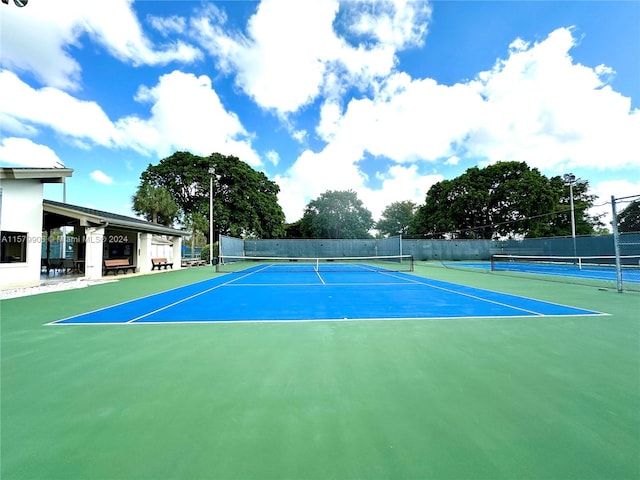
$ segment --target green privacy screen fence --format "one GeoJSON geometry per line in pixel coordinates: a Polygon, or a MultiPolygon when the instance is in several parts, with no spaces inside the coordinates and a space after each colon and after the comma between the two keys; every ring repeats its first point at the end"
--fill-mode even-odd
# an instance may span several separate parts
{"type": "MultiPolygon", "coordinates": [[[[412,255],[417,261],[432,260],[452,261],[471,260],[480,260],[489,261],[493,254],[557,256],[615,256],[615,235],[609,234],[594,236],[578,236],[575,240],[575,251],[572,237],[563,237],[499,240],[442,240],[408,239],[398,236],[380,239],[241,239],[220,235],[220,255],[272,257],[305,257],[309,258],[401,255],[412,255]]],[[[618,239],[622,255],[640,255],[640,232],[619,232],[618,239]]]]}

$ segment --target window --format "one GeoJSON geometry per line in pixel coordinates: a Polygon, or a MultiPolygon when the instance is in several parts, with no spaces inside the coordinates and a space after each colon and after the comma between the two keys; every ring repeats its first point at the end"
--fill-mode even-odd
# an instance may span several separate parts
{"type": "Polygon", "coordinates": [[[133,253],[133,243],[109,243],[109,258],[131,257],[133,253]]]}
{"type": "Polygon", "coordinates": [[[4,231],[0,231],[0,263],[7,263],[26,262],[27,240],[27,233],[22,232],[4,231]]]}

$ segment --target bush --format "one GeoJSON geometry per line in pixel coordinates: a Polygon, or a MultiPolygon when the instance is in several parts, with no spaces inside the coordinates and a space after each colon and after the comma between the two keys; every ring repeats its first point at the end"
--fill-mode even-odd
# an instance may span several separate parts
{"type": "MultiPolygon", "coordinates": [[[[210,263],[209,253],[210,248],[208,244],[203,247],[202,248],[200,255],[201,260],[206,260],[209,265],[210,263]]],[[[217,259],[219,253],[219,249],[217,241],[213,246],[213,250],[214,258],[217,259]]]]}

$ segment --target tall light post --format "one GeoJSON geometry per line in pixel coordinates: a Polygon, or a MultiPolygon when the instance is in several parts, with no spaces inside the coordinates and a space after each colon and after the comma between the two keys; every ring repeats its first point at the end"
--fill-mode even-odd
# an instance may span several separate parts
{"type": "Polygon", "coordinates": [[[209,201],[210,211],[209,220],[210,224],[209,241],[209,252],[210,264],[213,265],[213,245],[214,237],[213,214],[213,178],[215,174],[215,170],[214,167],[210,167],[208,171],[210,178],[210,184],[209,201]]]}
{"type": "Polygon", "coordinates": [[[567,184],[570,188],[570,198],[571,220],[571,227],[572,231],[573,247],[574,257],[577,256],[576,239],[575,216],[574,206],[573,185],[577,182],[576,177],[573,173],[569,173],[564,175],[565,186],[567,184]]]}

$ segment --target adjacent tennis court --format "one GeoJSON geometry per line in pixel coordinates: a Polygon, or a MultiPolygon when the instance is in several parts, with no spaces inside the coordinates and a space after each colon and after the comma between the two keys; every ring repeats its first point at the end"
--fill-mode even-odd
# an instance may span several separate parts
{"type": "MultiPolygon", "coordinates": [[[[577,257],[494,255],[491,261],[472,261],[442,262],[445,266],[453,268],[480,269],[499,273],[528,274],[544,276],[549,278],[560,277],[560,281],[572,279],[599,282],[604,286],[615,285],[617,278],[616,267],[612,257],[577,257]]],[[[621,278],[629,289],[637,290],[640,283],[640,256],[627,256],[621,270],[621,278]]]]}
{"type": "Polygon", "coordinates": [[[320,321],[428,319],[445,318],[598,315],[602,313],[585,309],[475,288],[420,277],[401,271],[402,264],[389,266],[361,259],[350,262],[336,260],[319,265],[318,258],[313,262],[261,260],[254,258],[249,262],[233,266],[232,273],[194,284],[50,323],[52,325],[215,322],[260,321],[320,321]]]}

